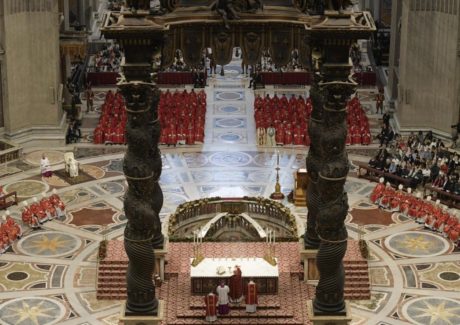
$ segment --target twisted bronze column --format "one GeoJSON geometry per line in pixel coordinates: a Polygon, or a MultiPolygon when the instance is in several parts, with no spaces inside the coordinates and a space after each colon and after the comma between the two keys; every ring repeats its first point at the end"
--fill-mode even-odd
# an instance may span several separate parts
{"type": "Polygon", "coordinates": [[[124,202],[124,208],[128,221],[125,229],[124,238],[125,249],[129,259],[129,264],[127,272],[127,295],[126,316],[143,315],[157,315],[158,301],[155,296],[155,287],[152,279],[154,270],[154,256],[153,245],[162,246],[161,224],[158,216],[163,203],[163,197],[158,181],[161,174],[161,158],[157,147],[160,129],[157,117],[158,91],[154,89],[154,85],[146,82],[135,81],[120,84],[118,85],[125,99],[128,116],[126,131],[128,148],[124,158],[123,168],[128,184],[128,189],[124,202]]]}
{"type": "Polygon", "coordinates": [[[347,231],[344,223],[348,210],[348,200],[344,187],[349,168],[348,157],[345,148],[347,130],[346,119],[347,114],[346,107],[351,94],[355,91],[356,84],[349,79],[350,71],[348,52],[351,40],[315,39],[321,52],[320,73],[315,73],[315,79],[311,89],[311,95],[313,107],[309,128],[311,144],[307,159],[307,167],[310,179],[308,190],[308,206],[307,227],[304,238],[304,248],[318,249],[316,262],[320,277],[313,306],[317,315],[345,315],[344,288],[345,275],[342,261],[347,248],[347,231]]]}
{"type": "Polygon", "coordinates": [[[307,191],[307,204],[308,208],[307,225],[304,237],[304,247],[307,249],[318,249],[320,242],[316,230],[317,217],[319,210],[319,204],[318,181],[319,173],[323,160],[321,156],[322,152],[319,147],[321,135],[321,126],[323,122],[323,103],[321,91],[319,87],[319,82],[321,81],[321,77],[319,73],[315,73],[313,83],[310,92],[313,108],[308,130],[311,141],[311,143],[306,161],[309,180],[307,191]]]}
{"type": "Polygon", "coordinates": [[[338,314],[345,313],[344,292],[344,270],[342,261],[347,248],[347,231],[344,223],[348,210],[348,199],[344,187],[349,168],[348,157],[345,148],[345,142],[347,130],[346,123],[346,105],[350,95],[354,92],[355,84],[351,82],[334,81],[326,82],[320,83],[324,93],[325,103],[323,113],[323,122],[320,127],[321,133],[320,145],[322,153],[323,164],[318,176],[319,205],[316,229],[318,237],[321,241],[317,257],[317,265],[320,275],[320,279],[316,291],[316,297],[314,301],[314,308],[320,312],[338,314]]]}

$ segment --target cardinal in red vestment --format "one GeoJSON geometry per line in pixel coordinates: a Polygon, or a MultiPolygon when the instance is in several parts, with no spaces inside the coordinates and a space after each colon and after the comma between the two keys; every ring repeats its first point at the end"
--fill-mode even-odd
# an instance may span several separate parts
{"type": "Polygon", "coordinates": [[[206,296],[204,298],[205,303],[206,307],[206,321],[211,322],[213,322],[217,320],[217,304],[218,300],[217,295],[211,292],[206,296]]]}
{"type": "Polygon", "coordinates": [[[236,303],[237,303],[241,302],[243,294],[242,272],[239,266],[235,266],[235,268],[233,272],[233,274],[230,278],[229,282],[230,294],[231,302],[236,303]]]}
{"type": "Polygon", "coordinates": [[[246,312],[251,313],[255,313],[256,311],[257,306],[258,302],[257,295],[257,288],[255,283],[251,280],[250,280],[247,286],[247,293],[245,298],[246,308],[246,312]]]}

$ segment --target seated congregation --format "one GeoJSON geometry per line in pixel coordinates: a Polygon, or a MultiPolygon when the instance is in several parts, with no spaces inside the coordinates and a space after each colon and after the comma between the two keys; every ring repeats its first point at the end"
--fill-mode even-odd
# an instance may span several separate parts
{"type": "MultiPolygon", "coordinates": [[[[308,123],[311,116],[312,108],[311,98],[304,99],[302,96],[297,97],[293,94],[289,99],[283,94],[280,99],[276,93],[272,98],[268,94],[263,98],[259,95],[256,96],[254,103],[254,111],[257,134],[257,144],[269,146],[282,145],[297,145],[310,146],[310,138],[308,130],[308,123]]],[[[368,119],[357,96],[356,96],[348,102],[347,109],[347,122],[348,130],[346,140],[346,145],[369,145],[372,141],[368,119]]]]}
{"type": "Polygon", "coordinates": [[[390,144],[380,149],[376,156],[369,161],[369,166],[376,169],[395,176],[407,179],[410,187],[415,188],[419,186],[428,186],[458,195],[460,195],[459,170],[460,164],[458,154],[446,149],[442,141],[433,137],[432,132],[428,132],[425,136],[421,130],[418,135],[410,134],[406,139],[396,134],[395,141],[390,144]]]}

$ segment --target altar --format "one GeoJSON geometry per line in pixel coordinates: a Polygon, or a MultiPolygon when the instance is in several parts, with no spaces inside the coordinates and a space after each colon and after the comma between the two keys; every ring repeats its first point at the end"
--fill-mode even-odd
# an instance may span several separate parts
{"type": "Polygon", "coordinates": [[[205,258],[196,266],[191,266],[190,272],[191,280],[191,294],[203,295],[214,291],[222,279],[228,284],[229,279],[233,274],[234,267],[238,265],[241,269],[243,280],[243,288],[247,288],[247,283],[252,279],[257,285],[258,294],[278,294],[278,279],[279,275],[278,264],[273,266],[262,258],[249,257],[251,258],[205,258]]]}

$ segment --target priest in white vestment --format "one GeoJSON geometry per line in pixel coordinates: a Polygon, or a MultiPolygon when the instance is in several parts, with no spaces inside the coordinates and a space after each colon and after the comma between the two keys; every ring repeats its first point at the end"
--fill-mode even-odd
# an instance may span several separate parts
{"type": "Polygon", "coordinates": [[[276,129],[272,126],[274,125],[270,125],[267,129],[266,134],[266,145],[269,146],[276,146],[276,142],[275,138],[276,134],[276,129]]]}
{"type": "Polygon", "coordinates": [[[228,286],[226,285],[224,281],[221,281],[220,285],[218,286],[216,290],[218,297],[218,311],[220,315],[224,315],[229,313],[229,294],[230,290],[228,286]]]}
{"type": "Polygon", "coordinates": [[[52,173],[50,163],[47,157],[46,157],[44,153],[40,162],[41,172],[42,176],[47,178],[52,176],[52,173]]]}

